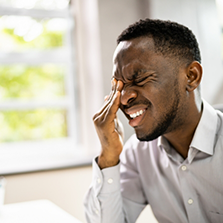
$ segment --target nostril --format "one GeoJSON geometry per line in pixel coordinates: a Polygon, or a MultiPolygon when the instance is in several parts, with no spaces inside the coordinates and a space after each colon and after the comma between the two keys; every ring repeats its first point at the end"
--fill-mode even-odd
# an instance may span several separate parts
{"type": "Polygon", "coordinates": [[[124,105],[126,105],[130,103],[137,98],[137,93],[133,88],[129,87],[124,86],[126,87],[122,90],[121,95],[121,103],[124,105]]]}
{"type": "Polygon", "coordinates": [[[135,100],[133,99],[135,98],[132,98],[128,99],[127,103],[129,104],[130,103],[135,100]]]}

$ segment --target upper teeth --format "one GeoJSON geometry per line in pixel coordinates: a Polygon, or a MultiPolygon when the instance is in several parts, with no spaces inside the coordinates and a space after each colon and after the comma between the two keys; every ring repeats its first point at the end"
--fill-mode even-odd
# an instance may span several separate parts
{"type": "Polygon", "coordinates": [[[145,111],[146,110],[141,110],[139,111],[135,112],[137,113],[130,114],[131,119],[132,118],[136,118],[138,116],[142,115],[145,111]]]}

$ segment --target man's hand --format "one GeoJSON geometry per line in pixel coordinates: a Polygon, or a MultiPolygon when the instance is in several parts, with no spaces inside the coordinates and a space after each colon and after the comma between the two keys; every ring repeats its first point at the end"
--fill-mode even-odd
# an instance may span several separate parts
{"type": "Polygon", "coordinates": [[[98,164],[101,169],[112,166],[116,165],[119,161],[119,156],[122,150],[123,146],[123,132],[122,127],[120,123],[117,118],[116,114],[119,108],[121,91],[123,87],[123,82],[112,79],[112,90],[110,94],[107,98],[104,105],[99,112],[94,115],[93,119],[95,126],[102,148],[101,153],[98,159],[98,164]]]}

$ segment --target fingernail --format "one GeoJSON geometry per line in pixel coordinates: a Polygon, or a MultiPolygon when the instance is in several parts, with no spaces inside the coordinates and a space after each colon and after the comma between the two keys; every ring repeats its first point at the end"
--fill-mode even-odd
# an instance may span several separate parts
{"type": "Polygon", "coordinates": [[[115,87],[116,83],[116,82],[114,78],[112,80],[112,90],[114,90],[116,86],[115,87]]]}
{"type": "Polygon", "coordinates": [[[116,89],[118,90],[120,86],[120,81],[118,81],[116,89]]]}

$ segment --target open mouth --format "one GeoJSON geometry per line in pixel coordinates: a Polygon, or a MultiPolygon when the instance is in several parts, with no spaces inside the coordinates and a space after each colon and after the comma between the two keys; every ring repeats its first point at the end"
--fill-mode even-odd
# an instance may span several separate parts
{"type": "Polygon", "coordinates": [[[129,115],[131,119],[133,119],[137,117],[142,115],[146,110],[147,109],[143,109],[141,110],[140,110],[134,113],[130,114],[129,115]]]}
{"type": "Polygon", "coordinates": [[[130,119],[129,120],[129,125],[133,127],[134,127],[138,126],[142,124],[142,121],[147,109],[141,109],[133,113],[130,113],[129,115],[130,119]]]}

